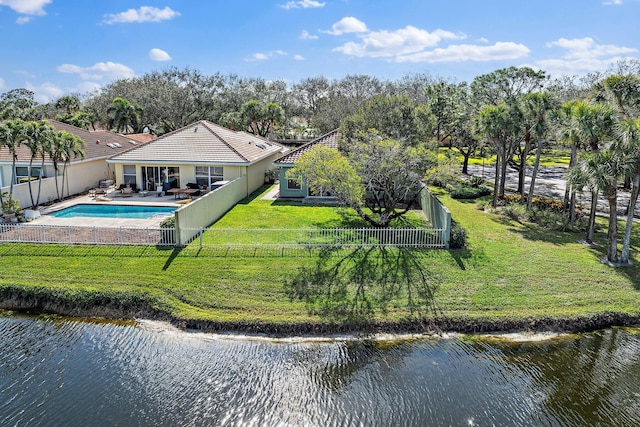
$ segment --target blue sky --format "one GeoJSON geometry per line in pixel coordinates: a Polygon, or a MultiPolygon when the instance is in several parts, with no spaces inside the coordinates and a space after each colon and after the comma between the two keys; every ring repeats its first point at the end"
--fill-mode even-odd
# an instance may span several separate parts
{"type": "Polygon", "coordinates": [[[46,102],[68,93],[85,93],[119,78],[131,77],[167,67],[194,68],[206,74],[220,73],[296,82],[308,77],[323,75],[329,78],[339,78],[349,74],[369,74],[384,79],[396,79],[408,73],[422,73],[470,81],[477,75],[511,65],[541,68],[556,76],[561,74],[576,75],[605,70],[620,58],[640,58],[640,0],[239,0],[0,0],[0,92],[22,87],[35,91],[38,102],[46,102]]]}

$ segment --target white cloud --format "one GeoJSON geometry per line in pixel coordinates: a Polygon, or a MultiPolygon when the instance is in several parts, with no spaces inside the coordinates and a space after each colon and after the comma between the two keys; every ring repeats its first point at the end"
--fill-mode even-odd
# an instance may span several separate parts
{"type": "Polygon", "coordinates": [[[25,82],[25,88],[34,92],[34,99],[41,103],[47,103],[65,94],[64,90],[49,82],[46,82],[41,85],[37,86],[29,82],[25,82]]]}
{"type": "Polygon", "coordinates": [[[111,62],[110,61],[97,63],[90,67],[83,67],[71,64],[63,64],[57,67],[57,71],[64,73],[78,74],[83,80],[98,80],[111,79],[130,78],[135,76],[134,70],[122,64],[111,62]]]}
{"type": "Polygon", "coordinates": [[[335,49],[335,50],[351,56],[362,57],[392,57],[421,52],[426,48],[435,46],[445,39],[464,39],[466,36],[462,34],[457,34],[439,29],[431,33],[427,31],[409,25],[403,29],[396,30],[391,32],[386,30],[371,32],[361,36],[362,43],[349,42],[335,49]]]}
{"type": "Polygon", "coordinates": [[[0,90],[5,89],[6,87],[6,85],[4,79],[0,78],[0,90]]]}
{"type": "Polygon", "coordinates": [[[285,4],[279,6],[287,10],[301,8],[317,8],[324,7],[326,3],[313,0],[301,0],[297,1],[290,1],[285,4]]]}
{"type": "Polygon", "coordinates": [[[563,57],[571,60],[575,59],[592,58],[606,56],[610,56],[637,52],[638,50],[634,48],[630,48],[612,45],[599,45],[590,37],[579,39],[569,39],[561,38],[555,41],[547,43],[547,47],[559,47],[564,49],[568,52],[563,57]]]}
{"type": "Polygon", "coordinates": [[[286,56],[287,52],[280,50],[275,50],[277,51],[273,51],[265,53],[259,52],[260,53],[255,53],[245,60],[247,62],[261,61],[270,59],[277,55],[282,56],[286,56]]]}
{"type": "Polygon", "coordinates": [[[81,82],[73,89],[66,92],[69,93],[80,93],[78,94],[92,93],[98,90],[102,87],[99,83],[87,81],[83,81],[85,82],[81,82]]]}
{"type": "Polygon", "coordinates": [[[439,62],[488,61],[514,59],[523,57],[529,54],[530,50],[525,45],[512,42],[498,42],[490,46],[484,46],[464,44],[452,45],[445,48],[438,48],[428,51],[407,55],[398,56],[393,59],[394,62],[426,62],[430,63],[439,62]]]}
{"type": "Polygon", "coordinates": [[[0,6],[7,6],[16,12],[21,14],[32,15],[45,15],[44,6],[52,2],[52,0],[0,0],[0,6]]]}
{"type": "Polygon", "coordinates": [[[17,17],[16,22],[17,24],[22,25],[27,23],[31,21],[31,17],[26,16],[22,16],[18,18],[17,17]]]}
{"type": "Polygon", "coordinates": [[[295,60],[302,61],[306,59],[301,55],[297,54],[293,57],[295,60]]]}
{"type": "Polygon", "coordinates": [[[77,86],[63,89],[50,82],[46,82],[40,85],[35,85],[27,81],[24,86],[25,88],[34,92],[34,99],[41,103],[48,103],[58,98],[63,95],[72,93],[85,94],[92,93],[101,88],[100,84],[93,82],[80,82],[77,86]]]}
{"type": "Polygon", "coordinates": [[[160,62],[165,61],[169,61],[172,59],[170,55],[165,51],[157,48],[154,48],[149,51],[149,58],[154,61],[158,61],[160,62]]]}
{"type": "Polygon", "coordinates": [[[348,33],[360,33],[368,31],[366,24],[354,17],[344,17],[339,21],[333,24],[332,30],[327,31],[323,31],[329,34],[336,35],[340,35],[348,33]]]}
{"type": "Polygon", "coordinates": [[[180,15],[180,13],[173,10],[168,6],[163,9],[147,6],[143,6],[138,9],[132,9],[116,14],[108,14],[104,16],[103,23],[107,24],[122,23],[132,23],[155,22],[159,22],[172,19],[180,15]]]}
{"type": "Polygon", "coordinates": [[[621,0],[614,0],[610,1],[605,1],[601,4],[606,5],[622,5],[623,3],[623,1],[621,0]]]}
{"type": "Polygon", "coordinates": [[[315,35],[311,35],[308,31],[304,30],[303,30],[299,37],[300,39],[305,40],[314,40],[319,38],[319,37],[315,35]]]}
{"type": "Polygon", "coordinates": [[[262,53],[255,53],[249,58],[245,60],[248,61],[256,61],[267,60],[269,57],[269,55],[262,53]]]}
{"type": "Polygon", "coordinates": [[[559,58],[555,58],[537,61],[535,65],[552,74],[561,74],[568,75],[585,74],[589,72],[606,70],[611,65],[625,58],[624,55],[630,54],[638,52],[639,49],[620,46],[610,45],[602,45],[598,44],[590,37],[579,39],[569,39],[561,38],[555,41],[547,43],[547,47],[551,48],[558,47],[564,49],[565,53],[559,58]]]}
{"type": "Polygon", "coordinates": [[[477,42],[486,43],[490,42],[489,41],[487,38],[483,37],[476,39],[477,42]]]}

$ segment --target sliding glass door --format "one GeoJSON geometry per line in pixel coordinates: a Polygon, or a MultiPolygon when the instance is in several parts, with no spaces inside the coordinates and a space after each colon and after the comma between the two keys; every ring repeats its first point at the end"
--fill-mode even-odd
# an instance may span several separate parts
{"type": "Polygon", "coordinates": [[[180,180],[179,167],[151,166],[147,166],[142,168],[142,176],[145,188],[149,191],[155,191],[158,186],[173,188],[180,188],[180,180]]]}

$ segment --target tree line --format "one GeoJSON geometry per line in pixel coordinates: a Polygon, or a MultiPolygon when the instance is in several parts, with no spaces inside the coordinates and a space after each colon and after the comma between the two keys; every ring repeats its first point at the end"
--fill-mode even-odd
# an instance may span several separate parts
{"type": "Polygon", "coordinates": [[[469,158],[480,153],[496,156],[492,204],[497,205],[504,196],[507,170],[515,170],[518,175],[517,193],[527,210],[531,208],[543,148],[556,144],[569,149],[571,154],[566,195],[562,202],[570,222],[575,220],[575,193],[584,190],[591,192],[592,204],[586,241],[593,241],[597,195],[603,193],[607,198],[610,212],[607,259],[612,262],[628,263],[632,218],[640,184],[640,149],[638,124],[640,107],[640,62],[621,61],[608,71],[575,78],[551,79],[546,72],[525,67],[509,67],[476,77],[469,83],[423,74],[410,74],[393,81],[365,75],[352,75],[332,80],[319,76],[292,83],[219,74],[205,75],[196,70],[172,68],[154,71],[139,77],[117,80],[81,100],[77,95],[66,95],[52,103],[36,104],[32,93],[24,89],[11,90],[0,97],[0,119],[16,118],[26,120],[53,118],[85,128],[103,127],[125,133],[148,131],[157,135],[172,131],[197,120],[206,119],[234,129],[276,138],[317,136],[340,127],[340,152],[318,154],[319,158],[301,163],[291,174],[295,180],[305,176],[310,186],[331,191],[375,226],[386,226],[401,214],[397,207],[415,200],[426,172],[438,163],[435,146],[446,145],[462,154],[462,172],[466,174],[469,158]],[[617,251],[617,193],[620,183],[631,189],[632,194],[621,252],[617,251]],[[530,173],[530,185],[525,189],[526,175],[530,173]]]}

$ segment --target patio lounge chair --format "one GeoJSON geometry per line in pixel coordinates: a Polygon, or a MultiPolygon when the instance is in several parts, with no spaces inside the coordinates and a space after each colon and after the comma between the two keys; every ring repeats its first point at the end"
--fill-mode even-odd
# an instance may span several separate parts
{"type": "Polygon", "coordinates": [[[124,197],[130,197],[133,195],[134,191],[131,187],[124,187],[121,191],[121,196],[124,197]]]}

